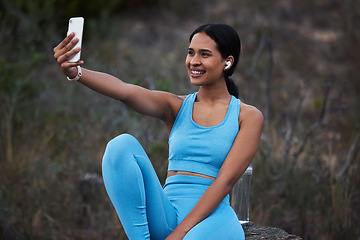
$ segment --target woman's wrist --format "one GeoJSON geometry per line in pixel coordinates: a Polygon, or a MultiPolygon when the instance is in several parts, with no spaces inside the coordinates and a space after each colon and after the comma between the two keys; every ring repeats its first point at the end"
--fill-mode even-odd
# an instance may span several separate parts
{"type": "Polygon", "coordinates": [[[175,230],[165,239],[168,240],[174,240],[183,239],[187,233],[188,232],[184,232],[177,230],[175,227],[175,230]]]}
{"type": "Polygon", "coordinates": [[[180,236],[184,237],[191,229],[192,228],[186,227],[185,228],[184,223],[180,224],[174,229],[174,233],[175,231],[177,235],[180,236]]]}
{"type": "Polygon", "coordinates": [[[80,66],[76,66],[77,70],[77,73],[75,77],[73,78],[69,78],[71,77],[67,76],[68,81],[78,81],[82,75],[81,67],[80,66]]]}

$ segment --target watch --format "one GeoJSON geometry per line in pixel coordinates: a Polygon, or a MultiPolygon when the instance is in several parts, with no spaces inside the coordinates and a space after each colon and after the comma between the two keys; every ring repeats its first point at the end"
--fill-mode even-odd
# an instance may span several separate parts
{"type": "Polygon", "coordinates": [[[82,75],[81,68],[80,66],[77,66],[77,70],[78,70],[77,74],[75,78],[71,78],[67,77],[68,81],[78,81],[82,75]]]}

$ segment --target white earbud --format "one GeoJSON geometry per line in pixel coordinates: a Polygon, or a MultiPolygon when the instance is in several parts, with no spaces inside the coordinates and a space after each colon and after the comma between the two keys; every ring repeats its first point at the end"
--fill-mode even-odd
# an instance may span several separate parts
{"type": "Polygon", "coordinates": [[[227,61],[226,64],[225,70],[229,69],[231,66],[231,61],[227,61]]]}

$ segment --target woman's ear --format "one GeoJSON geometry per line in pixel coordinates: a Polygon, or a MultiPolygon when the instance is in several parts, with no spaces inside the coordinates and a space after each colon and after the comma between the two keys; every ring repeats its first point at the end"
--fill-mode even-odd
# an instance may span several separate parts
{"type": "Polygon", "coordinates": [[[225,65],[226,63],[224,70],[226,70],[230,69],[234,62],[234,60],[233,56],[229,56],[226,60],[226,61],[225,65]]]}

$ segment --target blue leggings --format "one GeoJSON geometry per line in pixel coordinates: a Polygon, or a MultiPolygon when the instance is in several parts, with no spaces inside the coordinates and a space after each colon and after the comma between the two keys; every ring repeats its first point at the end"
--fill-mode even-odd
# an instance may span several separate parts
{"type": "MultiPolygon", "coordinates": [[[[102,163],[103,175],[105,187],[128,237],[131,240],[142,240],[146,239],[159,240],[165,239],[186,216],[209,186],[214,180],[200,177],[184,175],[177,175],[167,178],[165,185],[162,187],[151,163],[140,143],[133,137],[127,134],[123,134],[115,138],[109,142],[106,148],[102,163]]],[[[190,230],[184,239],[191,240],[214,239],[241,240],[245,239],[243,230],[235,213],[229,203],[229,196],[227,196],[213,213],[190,230]]]]}

